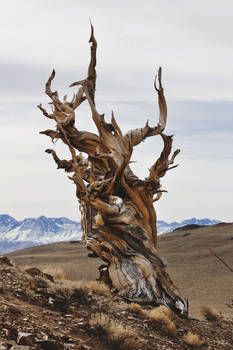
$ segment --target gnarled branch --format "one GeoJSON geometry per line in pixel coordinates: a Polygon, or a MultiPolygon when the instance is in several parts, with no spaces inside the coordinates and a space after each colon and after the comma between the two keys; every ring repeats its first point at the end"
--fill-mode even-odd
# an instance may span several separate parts
{"type": "Polygon", "coordinates": [[[90,49],[91,56],[86,79],[73,82],[70,86],[79,86],[77,93],[69,103],[66,95],[61,102],[57,92],[50,88],[55,75],[54,69],[46,84],[45,92],[51,100],[52,110],[50,115],[40,104],[38,107],[46,118],[53,119],[56,124],[56,130],[46,130],[41,133],[51,137],[52,141],[59,139],[70,149],[71,160],[60,160],[54,150],[46,149],[47,153],[51,154],[58,167],[71,174],[70,178],[76,186],[76,196],[79,201],[82,218],[81,222],[83,233],[83,238],[88,249],[92,251],[91,257],[99,257],[106,263],[100,268],[101,279],[115,288],[119,295],[128,300],[158,305],[164,304],[181,316],[188,316],[188,305],[166,272],[164,263],[157,249],[156,215],[153,203],[158,200],[165,191],[161,189],[160,179],[165,175],[168,170],[177,166],[171,166],[179,152],[177,149],[170,158],[172,146],[172,136],[166,136],[163,132],[166,126],[167,112],[166,102],[162,85],[162,68],[158,69],[158,88],[155,80],[154,87],[158,94],[159,118],[157,125],[151,128],[147,122],[144,128],[131,130],[123,136],[112,111],[111,123],[106,122],[104,116],[97,111],[95,99],[96,83],[96,62],[97,42],[95,38],[93,26],[91,24],[90,49]],[[149,176],[145,179],[139,179],[130,168],[132,148],[147,138],[156,135],[160,135],[164,143],[163,150],[160,156],[149,170],[149,176]],[[78,130],[75,118],[75,111],[84,100],[89,104],[93,120],[98,130],[98,135],[85,131],[78,130]],[[75,152],[78,150],[85,153],[87,158],[75,152]]]}

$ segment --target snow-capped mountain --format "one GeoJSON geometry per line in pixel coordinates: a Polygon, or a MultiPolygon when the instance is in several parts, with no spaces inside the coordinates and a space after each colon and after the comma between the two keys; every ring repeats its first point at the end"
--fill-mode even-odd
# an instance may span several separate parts
{"type": "Polygon", "coordinates": [[[58,218],[48,218],[44,216],[40,216],[39,218],[27,218],[21,221],[17,221],[12,217],[8,215],[0,215],[0,254],[19,249],[21,249],[38,245],[62,241],[81,240],[82,235],[80,223],[68,219],[64,217],[58,218]]]}
{"type": "Polygon", "coordinates": [[[158,234],[160,234],[170,232],[178,228],[188,225],[194,225],[205,226],[214,225],[219,223],[222,221],[216,220],[211,220],[207,218],[201,219],[192,218],[192,219],[185,220],[179,223],[179,222],[166,223],[165,221],[157,221],[157,226],[158,234]]]}
{"type": "MultiPolygon", "coordinates": [[[[12,217],[8,215],[0,215],[0,254],[6,253],[12,251],[29,247],[56,242],[63,241],[81,240],[82,235],[80,223],[68,219],[64,217],[56,218],[48,218],[44,216],[40,216],[39,218],[27,218],[21,221],[17,221],[12,217]]],[[[220,221],[215,220],[191,218],[193,219],[185,220],[179,223],[177,222],[167,223],[164,221],[157,221],[157,228],[159,234],[170,232],[177,228],[193,224],[202,226],[218,224],[220,221]]]]}

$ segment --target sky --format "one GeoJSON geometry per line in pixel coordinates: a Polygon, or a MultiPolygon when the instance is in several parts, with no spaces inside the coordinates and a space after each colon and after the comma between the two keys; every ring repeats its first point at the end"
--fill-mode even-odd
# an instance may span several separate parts
{"type": "MultiPolygon", "coordinates": [[[[50,156],[43,151],[47,148],[54,148],[62,159],[70,156],[59,140],[55,147],[46,136],[40,135],[39,131],[55,127],[53,121],[44,118],[36,106],[41,102],[47,109],[49,100],[44,91],[45,84],[53,68],[57,71],[52,87],[62,95],[67,94],[71,97],[75,88],[67,88],[71,82],[86,78],[89,56],[90,17],[95,29],[95,35],[98,42],[96,103],[98,112],[105,113],[106,120],[110,118],[111,110],[114,110],[116,119],[124,132],[134,127],[143,127],[148,118],[151,126],[157,124],[158,114],[157,97],[153,87],[154,76],[160,65],[163,70],[163,82],[168,108],[167,134],[174,134],[174,149],[181,148],[181,153],[177,156],[178,167],[168,173],[161,180],[163,188],[168,191],[156,204],[157,219],[169,222],[182,220],[194,217],[216,219],[232,223],[233,157],[232,137],[233,123],[233,65],[233,5],[231,0],[161,0],[133,1],[47,0],[12,0],[8,2],[1,2],[0,21],[0,37],[1,41],[0,60],[0,152],[1,165],[0,180],[0,214],[7,213],[20,220],[26,217],[36,217],[43,215],[50,217],[65,216],[74,220],[80,220],[78,204],[75,194],[75,187],[62,170],[58,170],[50,156]]],[[[138,161],[132,167],[136,174],[142,178],[148,174],[148,169],[158,157],[162,149],[161,138],[157,136],[147,140],[135,148],[132,159],[138,161]]],[[[95,131],[88,105],[84,103],[76,112],[76,124],[79,130],[95,131]]]]}

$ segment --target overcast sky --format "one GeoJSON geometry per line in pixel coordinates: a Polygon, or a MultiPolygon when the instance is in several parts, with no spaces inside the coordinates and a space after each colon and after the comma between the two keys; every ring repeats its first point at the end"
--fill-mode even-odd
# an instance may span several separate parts
{"type": "MultiPolygon", "coordinates": [[[[93,22],[98,43],[97,84],[96,102],[98,111],[105,114],[107,120],[113,108],[117,120],[124,132],[133,127],[143,127],[148,118],[151,125],[156,124],[158,115],[157,99],[153,87],[154,75],[159,66],[163,66],[163,81],[168,107],[168,120],[166,132],[174,135],[174,148],[180,148],[181,152],[177,159],[179,167],[169,172],[161,181],[164,189],[168,190],[157,204],[158,219],[168,221],[180,221],[192,217],[218,219],[232,222],[233,158],[232,136],[233,124],[232,112],[233,108],[233,5],[232,0],[165,0],[129,1],[31,0],[1,1],[0,22],[1,29],[0,72],[0,157],[1,161],[0,184],[0,213],[7,213],[20,220],[26,217],[37,217],[41,215],[52,217],[64,216],[76,220],[80,218],[74,186],[62,170],[57,170],[54,162],[44,149],[52,147],[49,138],[39,134],[40,130],[53,128],[53,122],[43,117],[36,107],[40,102],[45,106],[49,100],[44,93],[44,85],[54,67],[57,74],[52,86],[61,93],[72,95],[73,91],[67,86],[72,82],[85,78],[89,59],[89,16],[93,22]]],[[[154,137],[136,147],[132,159],[138,161],[133,168],[140,177],[146,176],[149,167],[161,152],[162,146],[160,137],[154,137]]],[[[85,102],[76,114],[77,126],[80,130],[95,130],[88,108],[85,102]]],[[[67,157],[67,152],[58,141],[55,147],[61,157],[67,157]]]]}

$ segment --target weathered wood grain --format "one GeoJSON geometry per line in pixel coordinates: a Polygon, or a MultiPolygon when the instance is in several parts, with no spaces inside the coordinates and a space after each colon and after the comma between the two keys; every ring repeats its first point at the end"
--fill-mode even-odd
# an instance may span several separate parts
{"type": "Polygon", "coordinates": [[[167,115],[167,108],[162,83],[162,71],[160,67],[154,84],[158,99],[158,104],[160,113],[157,125],[150,127],[148,121],[144,127],[132,130],[123,135],[112,112],[111,124],[106,122],[103,114],[99,114],[96,108],[95,98],[96,80],[96,60],[97,42],[94,36],[94,30],[91,25],[90,49],[91,57],[86,78],[73,83],[69,86],[78,86],[78,91],[73,97],[72,101],[68,102],[66,96],[61,100],[57,91],[51,91],[51,85],[55,76],[54,69],[46,84],[45,92],[51,100],[52,110],[51,115],[40,105],[38,106],[44,116],[55,121],[57,130],[46,130],[40,133],[50,137],[54,143],[58,138],[70,149],[71,160],[61,160],[53,149],[46,149],[47,153],[51,154],[58,167],[72,174],[69,178],[73,181],[76,187],[76,195],[79,202],[82,218],[81,222],[83,233],[83,239],[91,252],[90,257],[99,256],[105,263],[100,268],[100,279],[111,285],[119,295],[128,300],[156,305],[164,304],[183,317],[188,316],[188,303],[182,296],[166,272],[164,261],[160,256],[157,247],[156,214],[153,203],[158,200],[165,191],[161,190],[160,180],[172,166],[179,150],[175,151],[171,157],[172,141],[172,136],[168,136],[163,133],[166,125],[167,115]],[[139,179],[130,168],[130,160],[134,147],[147,138],[157,135],[162,137],[164,146],[160,156],[150,168],[148,176],[143,180],[139,179]],[[75,110],[86,100],[89,105],[93,119],[98,131],[98,135],[85,131],[79,131],[75,116],[75,110]],[[88,156],[78,155],[76,151],[83,152],[88,156]]]}

